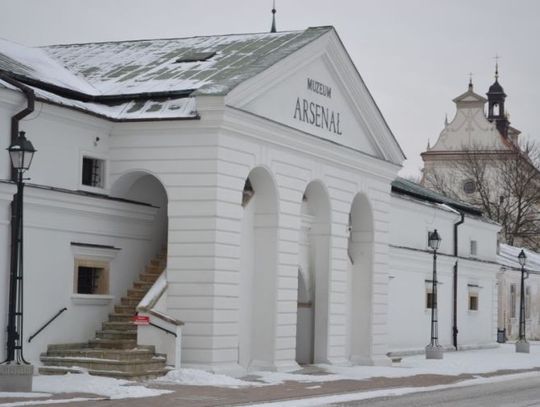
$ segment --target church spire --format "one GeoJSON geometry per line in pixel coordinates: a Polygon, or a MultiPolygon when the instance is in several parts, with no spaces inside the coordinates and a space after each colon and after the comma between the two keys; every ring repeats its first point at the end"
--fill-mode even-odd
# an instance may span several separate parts
{"type": "Polygon", "coordinates": [[[469,82],[468,87],[469,91],[472,91],[473,89],[473,83],[472,79],[473,73],[471,73],[473,72],[469,73],[469,82]]]}
{"type": "Polygon", "coordinates": [[[276,21],[275,17],[276,11],[275,4],[275,0],[273,1],[272,16],[272,24],[270,32],[272,33],[276,33],[277,32],[276,27],[276,21]]]}
{"type": "Polygon", "coordinates": [[[498,130],[505,137],[508,133],[509,122],[505,112],[505,101],[506,95],[503,88],[498,81],[499,77],[499,69],[498,62],[499,56],[496,56],[495,75],[495,82],[490,87],[487,93],[488,99],[488,120],[495,122],[498,130]]]}

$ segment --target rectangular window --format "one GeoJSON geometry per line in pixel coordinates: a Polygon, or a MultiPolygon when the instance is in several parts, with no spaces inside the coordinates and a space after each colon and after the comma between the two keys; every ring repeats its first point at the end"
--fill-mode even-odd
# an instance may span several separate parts
{"type": "Polygon", "coordinates": [[[517,304],[516,297],[516,286],[517,285],[513,284],[510,287],[510,317],[512,318],[516,318],[516,308],[517,304]]]}
{"type": "Polygon", "coordinates": [[[477,241],[475,240],[471,240],[470,243],[470,255],[472,256],[476,256],[477,254],[477,241]]]}
{"type": "Polygon", "coordinates": [[[76,260],[75,269],[75,293],[80,294],[97,294],[99,295],[108,294],[109,289],[108,264],[103,262],[84,260],[76,260]]]}
{"type": "Polygon", "coordinates": [[[531,302],[530,287],[526,287],[525,290],[525,317],[526,319],[530,319],[531,302]]]}
{"type": "Polygon", "coordinates": [[[99,159],[85,156],[82,163],[82,177],[81,184],[87,186],[100,188],[104,188],[105,163],[104,160],[99,159]]]}
{"type": "Polygon", "coordinates": [[[478,311],[478,294],[476,293],[469,293],[469,311],[478,311]]]}
{"type": "Polygon", "coordinates": [[[430,289],[426,292],[426,308],[428,309],[432,309],[434,297],[430,287],[430,289]]]}

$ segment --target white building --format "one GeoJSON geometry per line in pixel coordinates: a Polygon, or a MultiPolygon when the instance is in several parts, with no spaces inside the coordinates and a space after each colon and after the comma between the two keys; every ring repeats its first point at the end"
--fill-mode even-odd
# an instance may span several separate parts
{"type": "MultiPolygon", "coordinates": [[[[429,312],[427,301],[433,256],[427,249],[427,232],[438,228],[443,238],[438,264],[440,277],[440,343],[452,345],[452,267],[459,261],[457,305],[460,345],[488,345],[494,343],[496,331],[496,225],[482,220],[474,210],[403,182],[391,188],[404,156],[333,27],[316,27],[305,31],[51,46],[37,49],[0,41],[0,150],[9,147],[11,134],[23,129],[37,149],[25,191],[25,261],[24,346],[26,358],[36,363],[50,344],[76,343],[70,347],[49,347],[46,364],[77,364],[65,355],[93,356],[92,348],[130,348],[136,344],[128,319],[149,284],[138,282],[119,307],[120,299],[144,270],[162,249],[166,249],[166,273],[143,302],[153,324],[172,328],[177,320],[184,322],[181,341],[153,326],[139,327],[139,344],[154,345],[174,362],[180,355],[174,344],[181,343],[182,364],[238,373],[251,369],[294,370],[302,362],[389,364],[388,352],[419,351],[429,342],[429,312]],[[465,212],[465,223],[459,227],[458,258],[453,248],[454,225],[462,218],[459,211],[465,212]],[[28,338],[63,307],[67,309],[28,344],[28,338]],[[12,119],[35,98],[35,107],[19,121],[12,119]],[[112,313],[89,349],[87,342],[112,313]]],[[[9,257],[9,207],[15,188],[10,180],[10,168],[6,152],[0,170],[0,250],[2,291],[7,292],[9,257]]],[[[0,326],[5,326],[6,311],[1,311],[0,326]]],[[[139,279],[149,277],[150,268],[139,279]]]]}

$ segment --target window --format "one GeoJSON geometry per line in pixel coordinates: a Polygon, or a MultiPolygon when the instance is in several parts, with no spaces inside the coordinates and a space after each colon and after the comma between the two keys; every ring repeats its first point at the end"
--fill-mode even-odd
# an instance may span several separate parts
{"type": "Polygon", "coordinates": [[[526,318],[530,318],[530,314],[532,303],[532,298],[530,290],[530,287],[526,287],[526,318]]]}
{"type": "Polygon", "coordinates": [[[436,300],[434,297],[431,285],[429,286],[430,287],[426,286],[426,309],[432,309],[434,299],[435,300],[436,300]]]}
{"type": "Polygon", "coordinates": [[[89,260],[76,260],[75,269],[75,285],[74,290],[76,294],[108,294],[109,288],[108,263],[89,260]]]}
{"type": "Polygon", "coordinates": [[[470,292],[469,295],[469,311],[478,311],[478,293],[472,292],[470,292]]]}
{"type": "Polygon", "coordinates": [[[463,191],[467,194],[471,194],[475,192],[476,192],[476,185],[474,181],[470,179],[467,180],[463,182],[463,191]]]}
{"type": "Polygon", "coordinates": [[[81,184],[87,186],[100,188],[104,188],[105,168],[105,161],[100,159],[84,156],[82,164],[82,177],[81,184]]]}
{"type": "Polygon", "coordinates": [[[476,256],[477,254],[477,241],[475,240],[471,240],[470,243],[470,255],[472,256],[476,256]]]}
{"type": "Polygon", "coordinates": [[[516,297],[516,285],[514,284],[513,283],[510,287],[510,317],[512,318],[516,318],[516,304],[517,306],[516,297]]]}

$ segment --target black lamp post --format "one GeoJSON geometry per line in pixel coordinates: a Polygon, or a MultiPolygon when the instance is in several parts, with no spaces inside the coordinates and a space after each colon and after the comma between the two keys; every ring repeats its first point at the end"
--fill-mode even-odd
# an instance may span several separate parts
{"type": "Polygon", "coordinates": [[[28,363],[24,360],[23,353],[23,253],[23,173],[29,169],[35,150],[31,142],[26,139],[24,132],[20,132],[18,136],[11,146],[7,149],[9,153],[13,170],[16,176],[17,190],[12,206],[11,256],[9,295],[9,304],[7,334],[7,357],[5,363],[28,363]]]}
{"type": "Polygon", "coordinates": [[[530,353],[530,346],[526,339],[526,331],[525,308],[525,293],[524,280],[528,278],[529,274],[524,268],[526,263],[527,258],[522,248],[518,256],[518,260],[521,267],[521,275],[520,298],[519,327],[519,337],[516,343],[516,352],[523,353],[530,353]]]}
{"type": "Polygon", "coordinates": [[[425,351],[426,359],[443,359],[443,351],[438,342],[438,324],[437,301],[437,272],[436,268],[437,250],[440,248],[441,238],[436,229],[434,231],[429,233],[429,240],[428,242],[429,246],[433,251],[433,270],[432,283],[431,308],[431,338],[430,343],[426,346],[425,351]]]}

